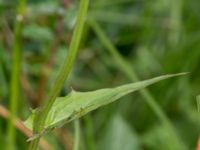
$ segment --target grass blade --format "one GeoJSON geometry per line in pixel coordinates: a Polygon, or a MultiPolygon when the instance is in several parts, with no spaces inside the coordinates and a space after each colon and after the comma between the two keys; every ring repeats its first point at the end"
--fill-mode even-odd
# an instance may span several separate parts
{"type": "MultiPolygon", "coordinates": [[[[96,21],[92,18],[91,17],[88,21],[89,24],[92,28],[98,37],[101,42],[104,46],[111,54],[115,60],[115,61],[120,67],[118,68],[121,68],[122,72],[124,72],[130,80],[134,81],[138,81],[139,79],[133,68],[118,52],[118,51],[112,43],[105,34],[104,32],[96,21]]],[[[176,147],[180,148],[178,149],[183,149],[186,147],[180,139],[176,133],[174,128],[170,121],[157,103],[155,99],[147,89],[144,89],[140,91],[140,93],[142,96],[146,101],[146,102],[154,112],[161,121],[165,126],[174,138],[174,141],[176,141],[176,147]]]]}
{"type": "Polygon", "coordinates": [[[13,46],[12,63],[11,84],[10,82],[10,98],[9,105],[10,111],[11,113],[10,118],[8,121],[8,126],[7,130],[8,134],[8,143],[9,141],[8,148],[9,150],[13,150],[13,148],[15,145],[15,140],[16,136],[14,124],[14,119],[15,119],[18,107],[19,91],[20,70],[21,62],[21,54],[22,34],[23,22],[25,10],[26,0],[20,0],[19,3],[18,9],[18,13],[16,17],[16,20],[14,32],[14,42],[13,46]]]}

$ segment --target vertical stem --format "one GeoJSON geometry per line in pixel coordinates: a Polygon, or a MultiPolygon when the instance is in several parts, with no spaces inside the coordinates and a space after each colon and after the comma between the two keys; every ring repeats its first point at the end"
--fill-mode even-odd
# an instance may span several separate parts
{"type": "Polygon", "coordinates": [[[74,146],[73,150],[79,150],[80,140],[80,122],[81,121],[77,120],[75,122],[75,139],[74,146]]]}
{"type": "MultiPolygon", "coordinates": [[[[34,121],[34,128],[33,130],[35,134],[39,134],[43,129],[45,124],[46,115],[47,116],[53,104],[61,89],[64,84],[64,82],[67,78],[68,77],[74,63],[78,50],[85,21],[85,16],[86,18],[89,2],[89,0],[81,0],[80,3],[79,10],[77,18],[76,26],[73,34],[71,44],[70,42],[70,47],[63,65],[51,90],[50,93],[48,100],[49,101],[44,101],[44,102],[41,108],[37,113],[36,117],[34,121]]],[[[31,142],[30,146],[30,150],[36,150],[38,145],[39,139],[40,138],[38,138],[31,142]]]]}
{"type": "MultiPolygon", "coordinates": [[[[119,54],[117,49],[115,47],[107,37],[101,28],[96,21],[92,18],[88,20],[88,22],[104,46],[112,55],[116,62],[120,67],[122,70],[127,76],[129,78],[134,82],[139,80],[138,76],[137,75],[134,70],[133,66],[132,66],[119,54]]],[[[186,147],[185,146],[176,133],[174,128],[167,116],[165,114],[159,106],[155,99],[147,89],[142,89],[144,90],[139,91],[142,96],[146,101],[146,102],[151,108],[163,124],[167,129],[172,137],[173,137],[175,145],[173,146],[176,147],[178,148],[176,149],[182,149],[182,150],[186,147]]]]}
{"type": "Polygon", "coordinates": [[[198,111],[200,114],[200,95],[198,95],[197,98],[197,105],[198,111]]]}
{"type": "Polygon", "coordinates": [[[170,17],[170,25],[169,40],[170,44],[172,47],[177,45],[179,41],[180,37],[181,23],[182,7],[184,2],[183,0],[179,0],[173,1],[175,0],[171,0],[169,1],[170,13],[169,11],[170,17]]]}
{"type": "Polygon", "coordinates": [[[24,17],[26,0],[19,0],[18,12],[17,14],[14,32],[14,39],[12,57],[12,68],[10,86],[10,97],[9,106],[11,114],[10,117],[8,124],[7,133],[8,131],[8,149],[13,150],[14,148],[16,135],[14,125],[14,119],[16,116],[18,106],[19,90],[19,83],[20,73],[21,55],[22,31],[23,25],[23,21],[24,17]]]}
{"type": "MultiPolygon", "coordinates": [[[[200,116],[200,95],[198,95],[196,99],[197,99],[197,111],[199,112],[196,114],[200,116]]],[[[200,124],[200,119],[198,119],[198,124],[200,124]]],[[[198,128],[198,132],[200,133],[200,128],[198,128]]],[[[198,117],[198,116],[197,115],[197,117],[198,117]]]]}
{"type": "Polygon", "coordinates": [[[87,146],[87,148],[85,149],[90,150],[94,150],[96,149],[95,145],[95,141],[94,132],[92,118],[90,114],[89,114],[84,117],[85,127],[85,133],[84,138],[86,142],[87,146]]]}
{"type": "MultiPolygon", "coordinates": [[[[62,40],[64,32],[64,16],[59,16],[57,20],[57,24],[56,24],[54,37],[56,37],[55,39],[50,46],[49,50],[50,52],[50,54],[48,59],[44,64],[41,69],[41,71],[39,81],[38,88],[37,92],[38,94],[34,100],[33,98],[33,105],[34,107],[38,107],[45,98],[46,87],[48,79],[48,75],[45,70],[46,70],[46,68],[52,69],[53,66],[55,62],[55,55],[57,54],[59,45],[62,40]]],[[[63,0],[60,2],[63,6],[64,4],[64,10],[67,10],[68,6],[70,2],[69,0],[63,0]]]]}
{"type": "MultiPolygon", "coordinates": [[[[197,101],[197,109],[198,113],[197,114],[197,119],[200,115],[200,95],[199,95],[196,97],[197,101]]],[[[200,135],[199,136],[197,143],[197,148],[195,149],[199,150],[200,148],[200,135]]],[[[200,134],[200,133],[200,129],[199,127],[197,132],[200,134]]],[[[200,124],[200,119],[199,120],[198,118],[197,123],[200,124]]]]}

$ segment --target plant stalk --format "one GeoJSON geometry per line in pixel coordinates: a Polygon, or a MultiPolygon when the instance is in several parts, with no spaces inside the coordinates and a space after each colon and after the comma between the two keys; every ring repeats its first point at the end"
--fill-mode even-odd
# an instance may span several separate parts
{"type": "Polygon", "coordinates": [[[20,70],[21,62],[21,53],[22,45],[21,47],[22,41],[22,35],[23,23],[25,11],[26,4],[26,0],[19,0],[19,2],[16,19],[14,30],[14,39],[12,57],[12,69],[10,85],[10,99],[9,103],[10,113],[10,117],[8,121],[7,133],[8,135],[8,148],[9,150],[13,150],[15,146],[16,133],[14,125],[14,120],[16,117],[18,107],[19,91],[20,70]]]}
{"type": "MultiPolygon", "coordinates": [[[[104,46],[112,55],[116,62],[119,66],[124,74],[126,74],[128,78],[134,82],[138,81],[139,79],[137,75],[134,70],[133,66],[132,66],[119,54],[117,49],[116,48],[111,42],[106,35],[97,22],[92,18],[88,19],[88,21],[89,24],[92,28],[104,46]]],[[[184,150],[186,147],[182,141],[181,141],[176,133],[174,128],[171,122],[162,110],[158,104],[155,99],[147,89],[144,89],[139,91],[142,96],[146,101],[146,102],[154,112],[156,115],[167,129],[172,137],[173,137],[175,145],[177,148],[178,149],[184,150]]]]}
{"type": "Polygon", "coordinates": [[[75,126],[74,124],[75,128],[75,139],[74,146],[73,150],[79,150],[80,140],[80,121],[79,120],[75,120],[75,126]]]}
{"type": "MultiPolygon", "coordinates": [[[[37,112],[36,119],[35,117],[34,124],[34,129],[33,127],[34,134],[39,134],[43,129],[45,124],[45,120],[56,98],[59,94],[61,89],[63,86],[65,81],[69,75],[70,72],[74,63],[78,50],[78,49],[80,42],[86,17],[89,3],[89,0],[81,0],[80,3],[79,10],[77,18],[76,25],[74,32],[73,31],[72,42],[71,40],[69,51],[67,55],[63,65],[51,90],[50,93],[48,100],[43,103],[41,107],[37,112]]],[[[31,142],[29,149],[32,150],[36,150],[38,146],[38,143],[40,138],[38,138],[31,142]]]]}

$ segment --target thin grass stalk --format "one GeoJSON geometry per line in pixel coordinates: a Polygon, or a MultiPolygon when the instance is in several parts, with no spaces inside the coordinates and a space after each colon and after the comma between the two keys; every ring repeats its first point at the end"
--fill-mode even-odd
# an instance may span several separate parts
{"type": "Polygon", "coordinates": [[[75,120],[75,126],[74,124],[75,128],[75,139],[74,146],[73,150],[79,150],[80,142],[80,121],[79,120],[75,120]]]}
{"type": "Polygon", "coordinates": [[[181,22],[182,14],[182,9],[184,1],[180,0],[175,0],[177,1],[171,0],[169,2],[170,12],[169,10],[170,18],[170,23],[171,27],[170,25],[169,39],[170,45],[173,47],[177,45],[180,39],[181,22]]]}
{"type": "Polygon", "coordinates": [[[87,150],[96,150],[96,148],[95,144],[96,146],[94,134],[93,123],[92,116],[89,114],[85,116],[83,120],[84,120],[85,126],[85,141],[87,146],[87,150]]]}
{"type": "Polygon", "coordinates": [[[200,95],[198,95],[197,98],[197,107],[199,114],[200,112],[200,95]]]}
{"type": "MultiPolygon", "coordinates": [[[[139,79],[132,65],[131,65],[121,56],[116,48],[108,38],[104,32],[101,28],[99,24],[92,18],[91,18],[87,20],[89,24],[96,34],[103,45],[112,55],[115,60],[115,61],[119,66],[119,67],[125,75],[126,74],[128,78],[134,82],[138,81],[139,79]]],[[[173,146],[176,147],[182,150],[186,149],[186,147],[179,137],[176,133],[174,128],[171,122],[162,110],[158,103],[157,103],[155,99],[147,89],[142,89],[144,90],[139,91],[142,96],[146,102],[160,120],[169,132],[172,137],[173,137],[175,145],[173,146]]]]}
{"type": "MultiPolygon", "coordinates": [[[[197,118],[200,116],[200,96],[199,94],[196,98],[197,102],[197,109],[198,113],[197,114],[197,118]]],[[[200,136],[199,134],[199,138],[198,138],[196,150],[199,150],[200,148],[200,136]]],[[[197,125],[198,123],[200,126],[200,119],[197,119],[197,125]]],[[[198,128],[198,133],[200,133],[200,128],[198,128]]]]}
{"type": "Polygon", "coordinates": [[[105,1],[103,4],[102,1],[94,1],[94,3],[92,5],[93,9],[95,7],[103,7],[113,5],[111,6],[116,5],[122,4],[121,5],[123,4],[130,3],[134,2],[132,1],[134,0],[117,0],[113,1],[105,1]]]}
{"type": "MultiPolygon", "coordinates": [[[[52,88],[50,92],[50,94],[48,100],[43,103],[40,109],[37,113],[36,117],[34,121],[34,130],[33,128],[34,134],[39,134],[42,130],[44,127],[46,117],[51,109],[52,106],[56,98],[59,94],[64,84],[64,82],[67,78],[73,66],[78,50],[84,25],[89,3],[89,0],[81,0],[80,3],[79,10],[77,18],[77,21],[75,29],[73,33],[72,40],[70,44],[69,52],[67,54],[66,58],[62,67],[52,88]]],[[[36,150],[38,146],[38,143],[40,138],[38,138],[31,142],[29,149],[32,150],[36,150]]]]}
{"type": "Polygon", "coordinates": [[[17,9],[18,13],[17,13],[15,25],[14,30],[14,39],[12,55],[12,69],[10,87],[10,96],[9,105],[10,113],[10,117],[8,121],[8,126],[7,130],[8,136],[8,148],[9,150],[13,150],[15,146],[16,133],[14,125],[14,120],[17,114],[18,105],[19,95],[19,88],[20,72],[21,60],[21,56],[22,50],[21,52],[22,46],[22,33],[23,23],[25,11],[26,4],[26,0],[19,0],[19,4],[17,9]]]}

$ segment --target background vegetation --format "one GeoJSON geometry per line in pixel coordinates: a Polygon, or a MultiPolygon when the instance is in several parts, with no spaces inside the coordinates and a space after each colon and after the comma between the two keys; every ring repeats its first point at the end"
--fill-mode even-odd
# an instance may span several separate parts
{"type": "MultiPolygon", "coordinates": [[[[199,29],[200,23],[200,18],[199,14],[200,2],[197,0],[127,0],[91,0],[86,24],[77,60],[69,79],[65,84],[61,93],[62,96],[67,94],[72,88],[79,91],[86,91],[115,86],[134,81],[141,80],[164,74],[182,72],[190,72],[189,76],[167,80],[152,86],[146,91],[140,92],[127,96],[120,101],[114,103],[97,110],[84,117],[80,121],[80,150],[161,150],[175,150],[172,136],[166,127],[166,119],[160,110],[164,112],[167,117],[167,124],[170,123],[175,129],[176,133],[183,143],[190,149],[196,149],[200,124],[197,110],[196,97],[200,92],[200,33],[199,29]],[[151,104],[153,98],[157,104],[151,104]]],[[[21,36],[16,36],[16,19],[21,19],[17,14],[19,4],[17,0],[8,1],[0,0],[0,121],[0,149],[4,149],[8,142],[7,126],[9,125],[8,116],[9,111],[10,87],[10,79],[14,72],[11,65],[13,49],[17,45],[21,45],[22,55],[21,59],[20,92],[17,102],[18,106],[17,115],[20,120],[25,120],[30,112],[30,108],[37,108],[45,98],[64,60],[65,54],[68,50],[74,27],[79,1],[77,0],[28,0],[25,6],[25,11],[24,24],[21,28],[21,36]],[[19,38],[16,45],[15,37],[19,38]]],[[[64,149],[71,150],[74,144],[74,124],[70,123],[62,128],[56,130],[52,133],[45,136],[42,144],[44,149],[50,148],[59,150],[64,149]]],[[[18,121],[15,127],[18,128],[15,146],[19,150],[27,149],[28,145],[26,141],[27,137],[30,133],[20,126],[22,122],[18,121]]]]}

